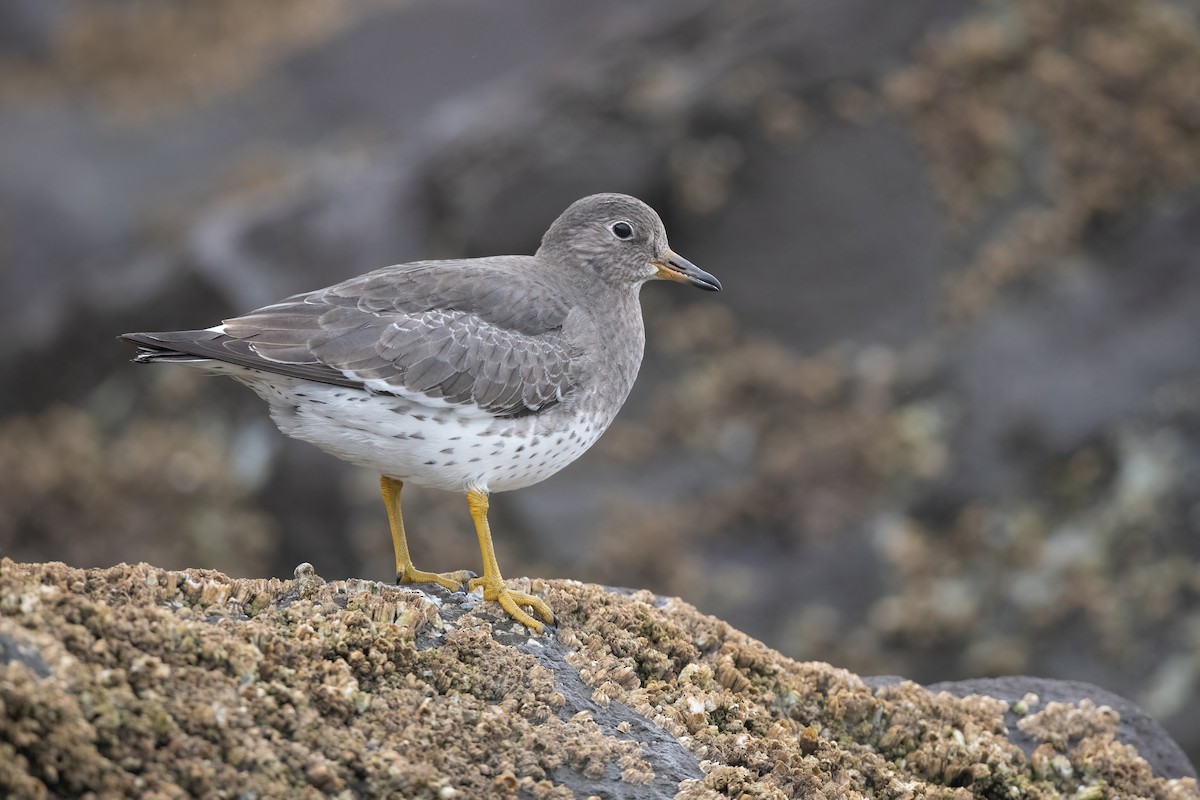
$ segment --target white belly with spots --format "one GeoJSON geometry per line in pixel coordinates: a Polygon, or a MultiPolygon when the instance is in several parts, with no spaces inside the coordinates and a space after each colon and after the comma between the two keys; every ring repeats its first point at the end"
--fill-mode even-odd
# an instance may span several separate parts
{"type": "Polygon", "coordinates": [[[612,418],[583,414],[571,426],[563,426],[561,416],[546,414],[499,420],[478,410],[458,406],[428,407],[399,397],[322,384],[308,383],[277,375],[217,369],[247,385],[269,403],[273,420],[284,434],[310,443],[344,460],[415,485],[454,491],[468,490],[503,491],[529,486],[553,475],[578,458],[605,430],[612,418]]]}

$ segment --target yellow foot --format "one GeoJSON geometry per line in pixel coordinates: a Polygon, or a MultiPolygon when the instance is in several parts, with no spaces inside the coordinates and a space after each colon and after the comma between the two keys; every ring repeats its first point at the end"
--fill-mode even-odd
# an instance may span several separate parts
{"type": "Polygon", "coordinates": [[[554,618],[549,606],[541,599],[527,593],[512,591],[501,581],[490,581],[485,576],[473,578],[469,581],[469,590],[482,587],[485,600],[498,601],[503,609],[514,619],[539,634],[544,633],[544,626],[519,607],[523,605],[527,606],[544,619],[546,623],[553,624],[554,618]]]}
{"type": "Polygon", "coordinates": [[[442,573],[434,573],[416,569],[410,564],[401,571],[397,576],[396,582],[402,584],[427,583],[435,583],[453,592],[462,591],[466,583],[476,576],[473,572],[466,570],[442,573]]]}

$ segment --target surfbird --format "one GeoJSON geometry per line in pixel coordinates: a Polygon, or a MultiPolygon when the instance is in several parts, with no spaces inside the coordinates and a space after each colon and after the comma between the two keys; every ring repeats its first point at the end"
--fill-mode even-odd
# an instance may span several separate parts
{"type": "Polygon", "coordinates": [[[497,601],[511,617],[540,633],[543,625],[521,607],[552,623],[552,611],[541,598],[507,588],[498,567],[487,517],[489,493],[523,488],[553,475],[578,458],[608,427],[628,396],[642,360],[645,337],[638,292],[645,281],[663,279],[719,292],[719,281],[670,249],[660,216],[641,200],[621,194],[596,194],[576,201],[551,224],[535,254],[407,263],[386,267],[320,290],[299,294],[203,330],[125,334],[122,338],[140,347],[134,361],[178,363],[234,378],[265,399],[278,429],[354,464],[378,471],[392,535],[398,583],[434,582],[452,590],[482,588],[484,599],[497,601]],[[399,499],[404,483],[465,493],[484,561],[482,578],[465,571],[434,573],[416,569],[408,551],[399,499]]]}

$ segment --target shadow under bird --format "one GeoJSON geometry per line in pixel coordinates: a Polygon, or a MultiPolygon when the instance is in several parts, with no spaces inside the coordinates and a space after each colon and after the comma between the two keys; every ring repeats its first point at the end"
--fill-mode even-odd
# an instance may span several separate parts
{"type": "Polygon", "coordinates": [[[482,588],[484,599],[498,601],[509,615],[538,633],[544,628],[523,606],[550,624],[554,618],[543,599],[507,588],[496,561],[487,516],[489,492],[523,488],[549,477],[577,459],[607,429],[629,394],[642,361],[645,337],[638,292],[645,281],[663,279],[719,292],[720,282],[671,250],[657,212],[633,196],[600,193],[576,201],[552,223],[534,256],[504,256],[410,263],[386,267],[320,290],[296,295],[204,330],[123,334],[122,338],[140,347],[134,361],[178,363],[231,377],[249,387],[268,403],[272,419],[284,434],[311,443],[344,460],[379,472],[393,540],[397,580],[402,583],[434,582],[452,590],[482,588]],[[466,493],[482,554],[483,576],[466,571],[432,573],[416,569],[408,552],[399,498],[404,483],[466,493]]]}

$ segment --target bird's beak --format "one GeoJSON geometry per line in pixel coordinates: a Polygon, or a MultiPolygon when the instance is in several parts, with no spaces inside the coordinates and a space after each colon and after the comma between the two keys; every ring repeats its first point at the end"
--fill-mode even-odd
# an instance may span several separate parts
{"type": "Polygon", "coordinates": [[[689,284],[708,291],[720,291],[722,287],[718,279],[697,267],[689,261],[668,248],[663,254],[651,260],[651,264],[658,269],[655,278],[689,284]]]}

